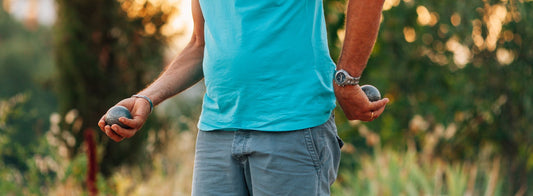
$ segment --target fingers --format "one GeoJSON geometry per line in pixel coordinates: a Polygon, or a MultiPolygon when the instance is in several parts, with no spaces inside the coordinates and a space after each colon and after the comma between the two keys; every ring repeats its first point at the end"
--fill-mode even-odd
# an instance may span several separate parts
{"type": "Polygon", "coordinates": [[[112,126],[106,125],[105,119],[105,115],[99,120],[98,125],[101,130],[102,131],[110,138],[116,142],[123,140],[123,137],[115,132],[111,127],[112,126]]]}
{"type": "Polygon", "coordinates": [[[106,124],[104,120],[105,116],[106,115],[102,116],[103,117],[99,120],[98,124],[98,128],[99,127],[101,131],[105,132],[105,126],[106,124]]]}
{"type": "Polygon", "coordinates": [[[117,125],[111,125],[111,126],[106,124],[105,120],[104,120],[106,115],[103,115],[99,121],[98,123],[98,127],[110,138],[116,142],[119,142],[125,138],[125,136],[124,135],[131,137],[129,134],[121,134],[117,132],[123,132],[119,130],[121,129],[121,127],[117,125]]]}
{"type": "Polygon", "coordinates": [[[150,105],[146,106],[146,103],[143,103],[141,99],[138,100],[134,98],[126,98],[116,104],[117,105],[123,106],[128,109],[134,118],[135,119],[129,119],[122,117],[118,120],[123,124],[127,126],[127,128],[124,128],[116,124],[111,125],[107,125],[104,119],[105,119],[107,113],[102,116],[98,122],[98,126],[108,137],[117,142],[118,142],[126,138],[130,138],[141,128],[150,112],[150,105]],[[141,103],[143,104],[137,104],[141,103]]]}
{"type": "Polygon", "coordinates": [[[374,102],[371,102],[369,108],[367,108],[371,111],[376,111],[380,109],[380,108],[384,108],[389,101],[388,97],[374,102]]]}
{"type": "MultiPolygon", "coordinates": [[[[116,124],[110,125],[106,125],[105,121],[102,118],[98,123],[98,125],[103,132],[110,138],[116,142],[118,142],[124,139],[125,138],[129,138],[133,136],[135,134],[136,130],[123,128],[120,126],[116,124]]],[[[130,127],[135,127],[132,122],[128,122],[124,121],[129,119],[122,117],[118,120],[120,121],[124,124],[130,127]]]]}
{"type": "Polygon", "coordinates": [[[369,120],[367,121],[372,121],[376,119],[383,113],[387,103],[389,102],[389,100],[388,98],[384,98],[384,99],[374,102],[372,102],[370,107],[371,109],[370,113],[369,114],[369,120]]]}
{"type": "MultiPolygon", "coordinates": [[[[123,140],[123,137],[117,134],[112,128],[112,126],[106,125],[104,128],[104,132],[105,132],[107,136],[116,142],[121,142],[119,141],[123,140]]],[[[116,124],[115,126],[117,126],[116,124]]]]}
{"type": "Polygon", "coordinates": [[[106,125],[104,128],[106,135],[110,138],[116,142],[119,142],[126,138],[129,138],[135,135],[135,130],[123,128],[120,126],[116,124],[110,125],[112,126],[106,125]]]}
{"type": "Polygon", "coordinates": [[[138,129],[142,128],[140,127],[143,123],[140,117],[135,116],[133,119],[129,119],[124,117],[119,118],[119,121],[123,124],[131,128],[132,129],[138,129]]]}
{"type": "Polygon", "coordinates": [[[368,116],[367,120],[365,120],[369,122],[374,120],[376,119],[384,112],[385,106],[375,111],[370,111],[367,116],[368,116]]]}
{"type": "Polygon", "coordinates": [[[127,126],[127,128],[124,128],[120,126],[115,124],[110,127],[118,134],[118,135],[123,137],[124,138],[129,138],[135,135],[135,133],[142,127],[140,127],[142,123],[140,119],[130,119],[123,117],[122,117],[118,119],[121,123],[127,126]]]}
{"type": "Polygon", "coordinates": [[[101,118],[98,123],[98,127],[110,138],[116,142],[122,141],[123,137],[118,134],[113,130],[112,130],[111,126],[107,125],[106,126],[105,118],[106,114],[104,114],[101,118]]]}
{"type": "Polygon", "coordinates": [[[372,111],[368,111],[370,112],[367,112],[358,119],[360,120],[368,122],[372,121],[377,118],[376,112],[372,111]]]}
{"type": "Polygon", "coordinates": [[[132,137],[136,133],[135,129],[127,129],[120,126],[116,124],[112,124],[114,125],[111,125],[111,129],[119,136],[122,138],[128,138],[132,137]]]}

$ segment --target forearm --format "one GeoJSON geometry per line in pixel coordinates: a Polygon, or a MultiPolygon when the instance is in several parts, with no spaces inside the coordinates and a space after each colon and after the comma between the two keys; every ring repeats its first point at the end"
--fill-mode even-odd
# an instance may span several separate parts
{"type": "Polygon", "coordinates": [[[196,39],[195,39],[194,35],[190,42],[180,54],[169,64],[164,72],[151,84],[146,88],[137,94],[148,96],[152,101],[155,106],[168,98],[169,98],[187,89],[199,81],[203,78],[202,62],[203,60],[204,45],[203,40],[196,39]]]}
{"type": "Polygon", "coordinates": [[[351,75],[356,77],[361,75],[365,67],[377,37],[380,23],[382,7],[383,7],[384,0],[350,0],[348,4],[346,22],[346,29],[345,38],[338,65],[338,69],[343,69],[349,72],[351,75]]]}

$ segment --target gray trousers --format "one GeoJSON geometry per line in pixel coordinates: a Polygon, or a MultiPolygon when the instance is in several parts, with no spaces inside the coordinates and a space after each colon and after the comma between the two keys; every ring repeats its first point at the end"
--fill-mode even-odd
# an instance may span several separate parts
{"type": "Polygon", "coordinates": [[[196,196],[249,195],[263,196],[298,195],[312,196],[319,195],[330,195],[330,185],[336,180],[340,158],[340,149],[343,144],[338,136],[333,115],[327,122],[319,126],[295,131],[279,132],[267,132],[248,130],[224,131],[199,131],[197,139],[195,163],[194,167],[192,195],[196,196]]]}

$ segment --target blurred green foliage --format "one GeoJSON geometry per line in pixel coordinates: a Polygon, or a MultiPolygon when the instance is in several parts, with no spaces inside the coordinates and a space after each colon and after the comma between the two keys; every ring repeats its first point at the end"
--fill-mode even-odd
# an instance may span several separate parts
{"type": "MultiPolygon", "coordinates": [[[[380,33],[373,52],[362,78],[362,84],[369,83],[376,85],[391,102],[382,116],[373,122],[355,126],[351,125],[344,119],[339,119],[340,134],[347,140],[364,150],[366,140],[360,133],[361,126],[379,134],[382,144],[389,147],[403,149],[410,145],[423,152],[452,161],[477,159],[481,156],[503,157],[506,170],[509,174],[507,187],[510,194],[528,186],[528,177],[533,175],[532,149],[533,127],[533,107],[532,103],[533,89],[529,87],[533,82],[532,72],[533,66],[533,27],[530,23],[533,19],[533,14],[525,10],[533,9],[533,2],[520,0],[500,1],[430,1],[390,0],[385,3],[380,33]]],[[[342,42],[336,32],[343,29],[345,0],[327,0],[326,4],[329,36],[332,48],[332,56],[336,56],[342,42]]]]}
{"type": "MultiPolygon", "coordinates": [[[[527,192],[527,187],[533,186],[533,145],[533,119],[532,90],[533,48],[532,0],[439,1],[389,0],[385,4],[380,33],[362,80],[378,87],[391,102],[382,116],[371,123],[348,122],[337,107],[337,122],[340,136],[346,141],[339,180],[335,188],[336,194],[380,194],[375,187],[383,187],[380,191],[410,194],[418,193],[460,195],[472,190],[476,193],[487,193],[490,186],[494,193],[505,195],[527,192]],[[474,190],[469,186],[474,172],[474,190]],[[442,180],[428,184],[428,180],[442,180]],[[499,167],[493,166],[496,159],[499,167]]],[[[0,7],[0,127],[0,191],[22,195],[47,193],[51,187],[72,182],[78,187],[83,185],[87,163],[81,141],[81,129],[95,127],[96,120],[113,104],[139,90],[156,76],[162,65],[162,48],[165,40],[159,29],[168,18],[168,12],[161,12],[160,8],[145,2],[141,7],[149,15],[131,15],[127,11],[133,1],[116,1],[58,0],[59,20],[54,30],[41,27],[29,30],[12,18],[0,7]],[[57,87],[61,108],[59,114],[52,114],[59,105],[52,90],[57,87]]],[[[140,167],[150,167],[153,154],[154,141],[169,136],[164,132],[175,120],[188,115],[198,115],[200,101],[185,100],[189,103],[167,103],[169,107],[158,108],[174,115],[151,119],[140,134],[130,140],[116,144],[102,136],[98,150],[104,173],[111,176],[115,167],[125,163],[139,163],[140,167]]],[[[337,59],[342,45],[346,0],[324,0],[332,58],[337,59]]],[[[177,129],[190,129],[194,123],[184,120],[176,120],[177,129]]],[[[97,185],[102,192],[112,194],[112,190],[101,177],[97,185]]]]}
{"type": "Polygon", "coordinates": [[[38,26],[30,30],[21,23],[13,19],[3,8],[0,3],[0,141],[0,193],[4,194],[15,193],[19,195],[39,194],[45,191],[47,186],[52,185],[57,176],[53,170],[40,170],[35,158],[54,154],[57,150],[49,147],[46,143],[44,136],[50,125],[48,119],[51,113],[56,110],[57,105],[52,85],[52,80],[54,69],[52,58],[50,38],[52,34],[49,28],[38,26]],[[21,187],[29,187],[22,190],[21,187]]]}
{"type": "Polygon", "coordinates": [[[502,181],[499,177],[499,159],[489,160],[479,160],[475,162],[464,162],[456,164],[450,164],[440,160],[425,161],[419,162],[424,159],[417,152],[400,152],[390,149],[383,151],[378,150],[374,155],[360,155],[361,169],[355,170],[342,170],[340,176],[337,180],[332,189],[332,195],[425,195],[448,195],[452,196],[475,195],[502,195],[502,181]]]}
{"type": "MultiPolygon", "coordinates": [[[[163,64],[163,51],[165,39],[160,28],[167,22],[171,10],[166,12],[162,11],[161,5],[155,5],[147,1],[69,0],[56,0],[58,18],[54,27],[54,54],[58,72],[58,92],[60,107],[60,114],[64,115],[73,110],[77,111],[82,122],[81,127],[72,127],[63,123],[62,129],[69,131],[75,136],[77,142],[69,151],[70,156],[74,157],[79,151],[84,130],[88,128],[99,130],[97,123],[102,115],[112,106],[122,99],[126,98],[139,91],[152,81],[159,72],[163,64]]],[[[147,157],[146,144],[148,133],[154,129],[161,129],[156,120],[153,116],[142,128],[147,131],[141,131],[133,138],[117,143],[110,140],[104,134],[100,134],[100,143],[105,146],[100,163],[101,172],[106,175],[110,175],[114,167],[121,165],[122,163],[135,164],[147,157]]]]}
{"type": "Polygon", "coordinates": [[[12,194],[21,195],[38,194],[47,191],[49,186],[53,185],[57,177],[57,164],[51,157],[57,155],[57,149],[47,144],[46,139],[43,134],[36,133],[34,129],[25,130],[25,125],[32,125],[37,121],[31,111],[28,112],[29,98],[28,94],[20,93],[8,99],[0,99],[0,157],[2,161],[0,163],[0,192],[3,194],[12,194]],[[28,187],[23,190],[19,187],[28,187]]]}
{"type": "Polygon", "coordinates": [[[52,80],[54,69],[51,52],[50,29],[38,27],[30,31],[19,22],[16,21],[0,6],[0,99],[8,99],[17,95],[24,96],[25,101],[24,108],[20,109],[25,112],[23,118],[18,118],[18,121],[8,121],[12,125],[17,125],[14,132],[17,141],[21,141],[23,145],[27,145],[48,128],[47,120],[48,116],[51,112],[56,110],[56,102],[52,87],[52,80]]]}

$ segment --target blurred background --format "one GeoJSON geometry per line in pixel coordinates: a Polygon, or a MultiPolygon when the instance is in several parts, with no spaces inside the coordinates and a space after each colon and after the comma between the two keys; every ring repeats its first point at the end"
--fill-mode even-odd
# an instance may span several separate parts
{"type": "MultiPolygon", "coordinates": [[[[98,130],[96,123],[109,107],[140,90],[152,81],[187,42],[191,32],[190,0],[1,0],[0,8],[0,195],[190,195],[197,118],[201,108],[201,100],[204,90],[202,82],[157,107],[142,131],[134,137],[119,143],[113,142],[98,130]]],[[[338,179],[333,186],[333,195],[532,195],[533,179],[533,87],[533,23],[533,0],[416,1],[412,0],[386,0],[378,39],[361,81],[376,86],[391,101],[384,114],[373,122],[347,121],[340,109],[336,109],[339,134],[346,143],[338,179]]],[[[337,60],[343,41],[346,0],[324,0],[331,56],[337,60]]]]}

